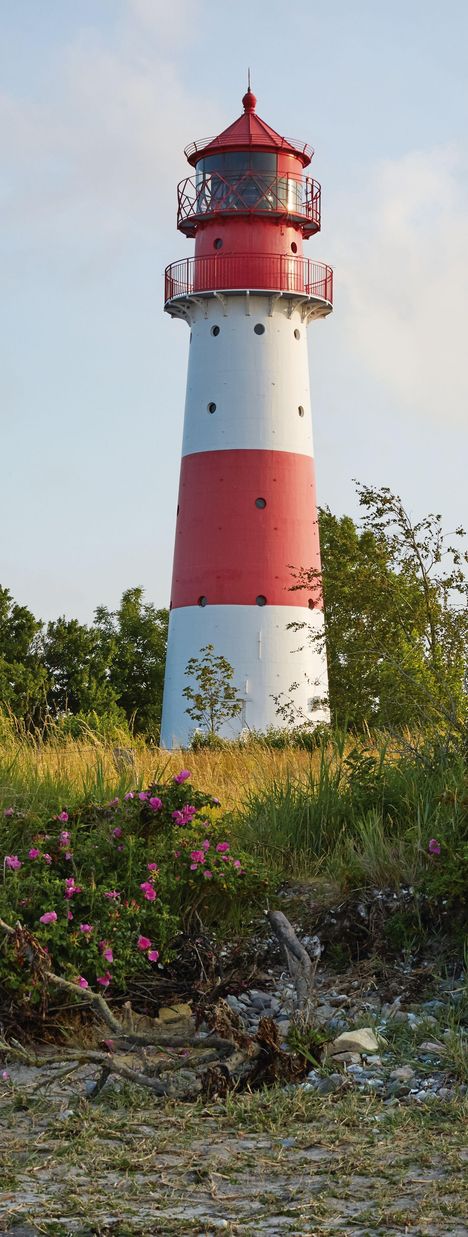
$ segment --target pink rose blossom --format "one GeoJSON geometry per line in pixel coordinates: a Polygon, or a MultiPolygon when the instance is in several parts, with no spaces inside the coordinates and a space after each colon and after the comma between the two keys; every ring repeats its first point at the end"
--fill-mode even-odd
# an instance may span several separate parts
{"type": "Polygon", "coordinates": [[[28,853],[28,857],[31,861],[32,860],[39,858],[41,853],[39,849],[35,848],[31,848],[28,853]]]}
{"type": "Polygon", "coordinates": [[[60,846],[64,847],[69,845],[70,841],[71,835],[69,831],[62,831],[59,836],[59,842],[60,846]]]}
{"type": "Polygon", "coordinates": [[[73,856],[72,852],[68,852],[68,851],[64,854],[64,858],[67,862],[68,861],[72,860],[73,856]]]}
{"type": "Polygon", "coordinates": [[[205,869],[203,872],[203,875],[205,879],[211,879],[213,875],[213,873],[209,870],[205,869]]]}
{"type": "Polygon", "coordinates": [[[122,835],[122,827],[118,827],[113,830],[112,835],[113,837],[117,839],[121,837],[122,835]]]}
{"type": "Polygon", "coordinates": [[[158,866],[155,862],[151,862],[147,864],[147,869],[150,871],[154,872],[158,872],[159,870],[158,866]]]}
{"type": "Polygon", "coordinates": [[[206,860],[206,858],[204,850],[195,850],[190,853],[191,859],[196,863],[204,863],[206,860]]]}
{"type": "Polygon", "coordinates": [[[115,890],[110,890],[112,891],[108,891],[104,892],[104,896],[109,899],[116,899],[120,898],[120,894],[119,892],[115,890]]]}
{"type": "Polygon", "coordinates": [[[43,853],[42,857],[48,866],[52,863],[52,856],[48,853],[43,853]]]}
{"type": "Polygon", "coordinates": [[[143,951],[150,949],[152,944],[150,939],[140,934],[137,941],[137,948],[143,951]]]}
{"type": "Polygon", "coordinates": [[[428,850],[430,854],[437,855],[441,854],[441,846],[439,842],[435,838],[431,838],[428,844],[428,850]]]}
{"type": "Polygon", "coordinates": [[[196,863],[192,863],[190,866],[190,870],[193,871],[197,871],[198,869],[198,864],[196,863]]]}
{"type": "Polygon", "coordinates": [[[186,770],[182,770],[176,775],[174,775],[173,779],[175,783],[180,784],[186,781],[191,776],[190,771],[186,770]]]}
{"type": "Polygon", "coordinates": [[[156,892],[150,882],[142,882],[140,885],[140,889],[143,891],[145,899],[151,901],[155,900],[157,896],[156,892]]]}
{"type": "Polygon", "coordinates": [[[103,956],[104,960],[110,963],[112,963],[114,959],[113,958],[113,952],[111,947],[107,947],[103,952],[103,956]]]}
{"type": "Polygon", "coordinates": [[[69,816],[67,812],[64,810],[57,816],[57,818],[60,822],[65,823],[69,820],[69,816]]]}
{"type": "Polygon", "coordinates": [[[17,855],[13,855],[9,856],[5,856],[5,866],[9,869],[13,871],[17,871],[22,867],[22,863],[19,859],[17,855]]]}
{"type": "Polygon", "coordinates": [[[241,867],[241,861],[237,859],[233,861],[233,867],[237,869],[240,869],[241,867]]]}
{"type": "Polygon", "coordinates": [[[133,800],[134,798],[134,792],[132,791],[128,791],[124,796],[124,800],[126,801],[133,800]]]}
{"type": "Polygon", "coordinates": [[[147,800],[148,798],[148,794],[143,791],[138,793],[138,799],[143,802],[147,800]]]}
{"type": "Polygon", "coordinates": [[[73,921],[74,917],[72,912],[69,910],[67,913],[67,917],[68,921],[73,921]]]}
{"type": "Polygon", "coordinates": [[[206,838],[202,843],[202,849],[207,852],[210,848],[210,841],[206,838]]]}
{"type": "Polygon", "coordinates": [[[89,924],[85,923],[79,925],[79,929],[83,934],[87,935],[91,934],[94,929],[92,928],[94,927],[89,924]]]}
{"type": "Polygon", "coordinates": [[[83,989],[87,989],[89,986],[88,982],[85,977],[81,976],[79,976],[75,982],[76,982],[79,987],[83,989]]]}
{"type": "Polygon", "coordinates": [[[110,801],[109,805],[110,809],[116,807],[119,803],[119,797],[115,797],[114,799],[110,801]]]}
{"type": "Polygon", "coordinates": [[[1,1072],[1,1077],[3,1081],[8,1081],[10,1077],[9,1073],[6,1069],[1,1072]]]}
{"type": "Polygon", "coordinates": [[[45,912],[40,918],[39,922],[46,925],[51,923],[55,923],[57,920],[57,913],[54,911],[45,912]]]}
{"type": "Polygon", "coordinates": [[[152,950],[149,950],[147,955],[148,959],[152,962],[157,962],[159,958],[159,951],[155,949],[150,949],[152,950]]]}
{"type": "Polygon", "coordinates": [[[216,851],[219,853],[224,853],[229,851],[230,847],[229,843],[225,842],[221,842],[216,845],[216,851]]]}
{"type": "Polygon", "coordinates": [[[109,971],[105,971],[107,972],[102,976],[97,976],[97,983],[104,987],[106,987],[111,983],[112,977],[109,971]]]}
{"type": "Polygon", "coordinates": [[[149,805],[153,811],[159,811],[163,805],[161,799],[156,796],[149,798],[149,805]]]}
{"type": "Polygon", "coordinates": [[[11,806],[4,810],[4,816],[8,818],[14,815],[14,808],[11,806]]]}

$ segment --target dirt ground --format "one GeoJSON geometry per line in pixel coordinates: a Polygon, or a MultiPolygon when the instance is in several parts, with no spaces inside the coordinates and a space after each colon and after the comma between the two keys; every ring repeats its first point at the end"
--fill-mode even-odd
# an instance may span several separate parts
{"type": "Polygon", "coordinates": [[[192,1234],[207,1237],[223,1232],[241,1237],[332,1237],[401,1237],[468,1237],[463,1199],[468,1154],[464,1137],[467,1107],[462,1101],[421,1105],[383,1101],[357,1093],[323,1097],[297,1087],[246,1094],[208,1105],[159,1101],[134,1088],[107,1086],[95,1102],[86,1101],[86,1088],[93,1076],[89,1066],[59,1081],[52,1067],[45,1088],[33,1069],[22,1065],[0,1089],[0,1232],[11,1237],[69,1237],[171,1237],[192,1234]]]}

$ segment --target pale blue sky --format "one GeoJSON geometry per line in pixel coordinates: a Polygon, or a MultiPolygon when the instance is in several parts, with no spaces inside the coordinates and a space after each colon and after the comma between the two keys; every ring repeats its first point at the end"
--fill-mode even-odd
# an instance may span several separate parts
{"type": "Polygon", "coordinates": [[[467,193],[468,113],[468,9],[464,0],[395,0],[391,7],[378,0],[297,0],[296,4],[240,0],[229,7],[213,0],[27,0],[0,0],[0,392],[2,457],[0,581],[44,619],[63,613],[88,620],[99,602],[115,607],[124,588],[140,583],[157,606],[168,603],[189,332],[162,312],[164,265],[191,252],[191,243],[175,231],[176,183],[185,175],[184,144],[220,130],[238,116],[249,62],[260,115],[281,132],[309,141],[316,149],[312,170],[323,186],[323,232],[308,244],[308,254],[332,262],[336,273],[336,313],[309,330],[319,500],[337,512],[357,513],[352,477],[398,489],[415,515],[440,509],[449,528],[466,520],[468,248],[467,193]]]}

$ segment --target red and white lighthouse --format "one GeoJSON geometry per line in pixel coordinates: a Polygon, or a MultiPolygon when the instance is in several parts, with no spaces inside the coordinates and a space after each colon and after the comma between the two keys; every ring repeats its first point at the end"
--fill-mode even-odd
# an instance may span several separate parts
{"type": "Polygon", "coordinates": [[[191,331],[161,739],[163,747],[186,746],[193,728],[183,695],[187,662],[209,644],[233,666],[235,684],[244,703],[242,713],[224,726],[224,736],[233,738],[246,727],[260,731],[278,725],[277,701],[289,698],[299,718],[312,724],[327,719],[327,671],[323,642],[309,641],[304,630],[294,632],[290,624],[305,623],[315,633],[323,631],[323,612],[318,590],[292,590],[299,569],[320,569],[306,330],[311,321],[331,313],[333,278],[330,267],[303,257],[303,242],[320,230],[320,185],[304,173],[314,153],[309,146],[280,136],[256,114],[256,99],[249,88],[243,100],[244,114],[217,137],[192,144],[184,152],[195,173],[178,186],[178,229],[195,240],[195,255],[168,266],[165,277],[165,310],[173,316],[185,319],[191,331]]]}

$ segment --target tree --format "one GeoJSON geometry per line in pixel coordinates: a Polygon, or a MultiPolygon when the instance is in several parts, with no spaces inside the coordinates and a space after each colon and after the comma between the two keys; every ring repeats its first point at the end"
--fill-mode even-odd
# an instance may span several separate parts
{"type": "MultiPolygon", "coordinates": [[[[358,727],[368,724],[386,727],[424,726],[443,717],[462,727],[466,704],[464,685],[467,646],[466,555],[444,536],[440,515],[430,515],[413,524],[399,497],[386,488],[380,490],[358,485],[359,500],[365,516],[359,529],[350,517],[337,518],[327,508],[319,513],[325,607],[325,634],[311,635],[312,643],[326,641],[332,719],[338,725],[346,722],[358,727]]],[[[320,582],[318,572],[299,570],[294,587],[307,587],[319,594],[320,582]]],[[[464,530],[458,528],[453,536],[461,539],[464,530]]],[[[305,625],[294,624],[299,633],[305,625]]]]}
{"type": "Polygon", "coordinates": [[[49,685],[47,699],[52,714],[64,712],[87,714],[93,712],[100,716],[112,710],[116,703],[116,692],[110,678],[110,667],[114,651],[110,646],[104,648],[100,630],[81,624],[75,619],[68,620],[63,617],[49,623],[43,641],[43,661],[48,674],[49,685]]]}
{"type": "Polygon", "coordinates": [[[10,711],[19,719],[23,720],[28,727],[40,720],[40,715],[45,706],[48,673],[42,663],[39,639],[43,624],[25,607],[15,603],[8,589],[0,587],[0,707],[10,711]]]}
{"type": "Polygon", "coordinates": [[[223,656],[215,654],[214,645],[208,644],[200,649],[200,658],[190,658],[185,673],[198,686],[186,685],[182,694],[189,702],[186,711],[191,719],[198,725],[204,728],[211,736],[215,736],[223,722],[232,719],[242,711],[243,702],[232,682],[234,674],[233,668],[223,656]]]}
{"type": "Polygon", "coordinates": [[[143,601],[144,592],[141,587],[125,590],[118,611],[111,611],[101,606],[96,610],[94,630],[98,633],[102,652],[109,667],[109,683],[115,695],[115,699],[136,731],[158,738],[161,718],[168,622],[168,611],[164,609],[157,610],[154,605],[143,601]]]}

